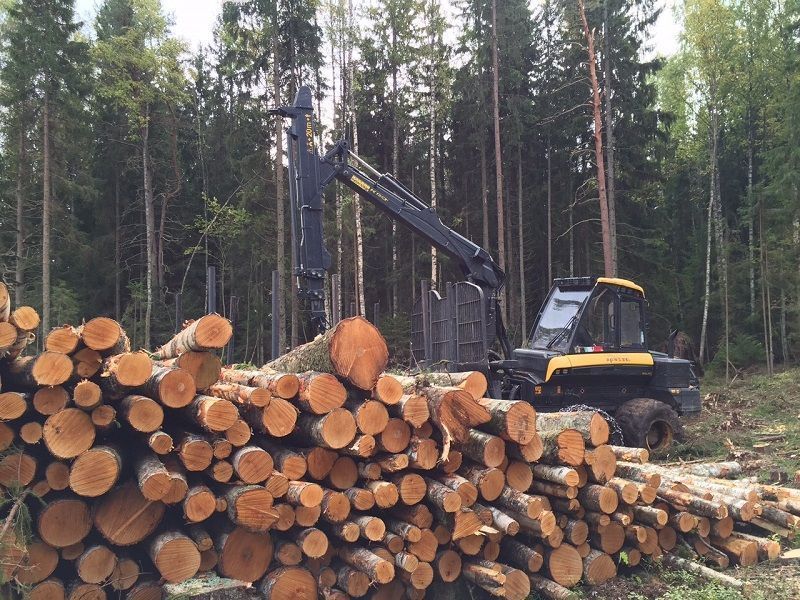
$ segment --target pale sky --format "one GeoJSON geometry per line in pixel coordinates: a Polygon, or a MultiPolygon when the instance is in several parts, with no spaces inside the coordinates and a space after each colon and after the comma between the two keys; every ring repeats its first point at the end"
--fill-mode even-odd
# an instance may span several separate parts
{"type": "MultiPolygon", "coordinates": [[[[173,32],[188,43],[193,51],[211,42],[213,28],[217,17],[220,12],[223,0],[161,0],[166,13],[170,15],[174,21],[173,32]]],[[[673,6],[676,0],[661,0],[665,7],[653,31],[654,52],[665,57],[673,54],[678,48],[679,27],[675,20],[673,6]]],[[[76,7],[79,18],[89,25],[93,20],[100,0],[76,0],[76,7]]],[[[449,0],[442,0],[447,4],[449,0]]]]}

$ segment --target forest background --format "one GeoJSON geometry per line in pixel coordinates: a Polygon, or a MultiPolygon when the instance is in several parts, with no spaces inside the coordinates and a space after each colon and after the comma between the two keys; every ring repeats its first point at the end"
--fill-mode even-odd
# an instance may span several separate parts
{"type": "MultiPolygon", "coordinates": [[[[267,110],[290,101],[303,83],[315,89],[323,145],[343,137],[378,170],[389,171],[436,207],[445,222],[490,251],[507,274],[503,311],[513,340],[521,345],[553,278],[611,273],[642,283],[651,303],[650,340],[654,348],[676,327],[692,338],[700,360],[718,371],[795,362],[800,351],[800,2],[796,0],[685,0],[678,8],[679,50],[666,59],[653,54],[654,27],[662,7],[652,0],[452,0],[444,7],[439,0],[242,0],[224,2],[209,45],[192,51],[174,35],[160,0],[102,0],[90,22],[79,22],[73,0],[4,0],[0,5],[0,274],[13,290],[15,304],[30,304],[42,313],[42,331],[101,313],[121,319],[135,346],[148,348],[175,330],[177,297],[187,318],[207,310],[207,267],[215,266],[217,310],[236,318],[234,361],[261,364],[270,357],[272,270],[281,272],[280,347],[296,345],[314,334],[290,284],[291,256],[283,125],[267,110]],[[600,129],[595,121],[590,60],[595,66],[600,129]],[[603,167],[598,170],[595,131],[601,132],[603,167]]],[[[326,195],[326,237],[342,292],[327,303],[378,320],[400,362],[408,359],[409,312],[424,278],[440,287],[461,277],[454,265],[346,191],[332,187],[326,195]]]]}

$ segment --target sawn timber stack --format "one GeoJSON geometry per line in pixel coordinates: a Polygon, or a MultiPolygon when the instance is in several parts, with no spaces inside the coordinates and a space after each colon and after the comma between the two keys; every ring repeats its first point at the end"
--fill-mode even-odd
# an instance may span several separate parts
{"type": "Polygon", "coordinates": [[[377,329],[362,318],[345,319],[321,337],[260,368],[222,367],[217,353],[232,337],[230,322],[216,314],[203,316],[154,352],[133,351],[119,323],[104,317],[50,331],[41,354],[21,355],[38,324],[31,309],[10,311],[0,323],[0,342],[5,339],[0,400],[0,481],[9,496],[2,528],[3,579],[29,588],[32,599],[125,597],[138,600],[160,598],[163,586],[207,573],[254,584],[261,597],[278,599],[423,598],[434,581],[449,583],[462,579],[496,596],[522,600],[534,589],[547,597],[564,598],[580,581],[593,586],[614,577],[623,551],[629,566],[687,545],[704,561],[722,567],[773,558],[780,547],[764,535],[791,535],[798,522],[799,491],[732,481],[647,464],[647,451],[608,445],[609,426],[598,412],[538,414],[529,403],[486,398],[486,378],[480,373],[390,374],[385,342],[377,329]],[[30,513],[33,535],[24,539],[11,524],[30,513]]]}

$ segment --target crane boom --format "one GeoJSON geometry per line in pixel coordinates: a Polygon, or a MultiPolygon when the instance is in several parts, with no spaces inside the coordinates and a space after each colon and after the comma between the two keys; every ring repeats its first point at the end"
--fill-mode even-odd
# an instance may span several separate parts
{"type": "Polygon", "coordinates": [[[312,93],[309,87],[303,86],[298,91],[293,105],[275,109],[275,113],[292,120],[287,132],[287,149],[289,172],[292,236],[292,248],[299,295],[310,303],[312,320],[321,331],[327,326],[324,304],[324,277],[331,264],[331,257],[324,244],[323,225],[323,192],[331,182],[339,181],[391,218],[401,223],[455,261],[461,269],[466,279],[482,289],[487,300],[486,311],[487,323],[496,333],[506,354],[511,352],[498,307],[498,294],[504,283],[505,275],[486,250],[447,226],[433,209],[390,174],[381,174],[352,152],[345,140],[338,141],[321,157],[315,141],[317,126],[313,113],[312,93]]]}

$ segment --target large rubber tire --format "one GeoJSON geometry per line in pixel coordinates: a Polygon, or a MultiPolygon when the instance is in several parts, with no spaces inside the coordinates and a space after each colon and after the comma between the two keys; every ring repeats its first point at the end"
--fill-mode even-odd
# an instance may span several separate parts
{"type": "Polygon", "coordinates": [[[625,445],[645,448],[655,453],[664,452],[675,440],[680,441],[683,437],[683,428],[677,413],[669,406],[662,402],[647,398],[636,398],[625,403],[616,410],[615,417],[622,431],[625,445]]]}

